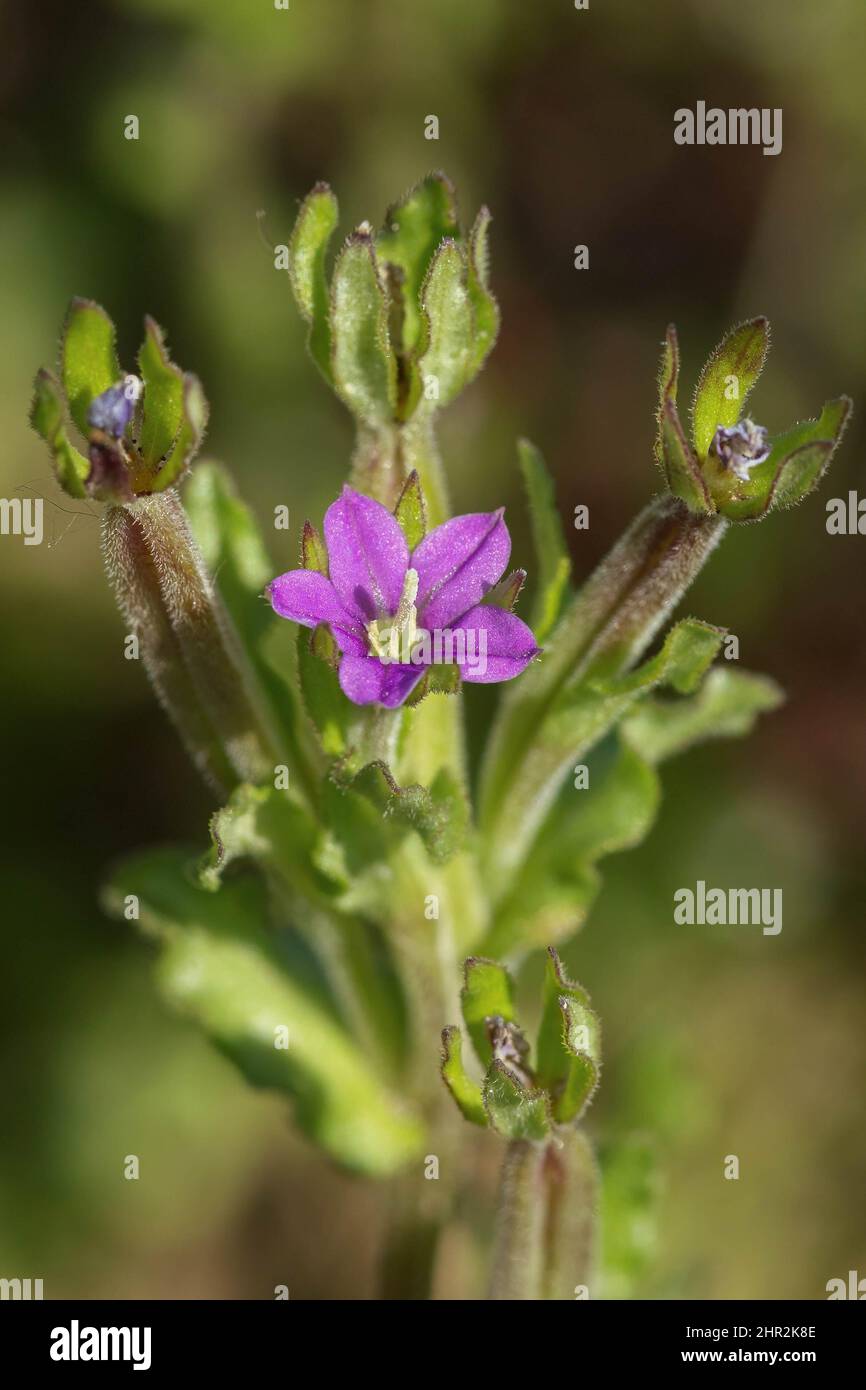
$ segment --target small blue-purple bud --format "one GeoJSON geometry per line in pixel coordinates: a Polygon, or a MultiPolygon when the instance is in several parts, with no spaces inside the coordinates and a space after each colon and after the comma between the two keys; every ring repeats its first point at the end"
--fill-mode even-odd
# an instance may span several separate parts
{"type": "Polygon", "coordinates": [[[88,421],[91,427],[118,439],[124,434],[129,424],[142,389],[142,382],[135,375],[129,375],[124,378],[123,382],[108,389],[95,398],[91,403],[88,413],[88,421]]]}

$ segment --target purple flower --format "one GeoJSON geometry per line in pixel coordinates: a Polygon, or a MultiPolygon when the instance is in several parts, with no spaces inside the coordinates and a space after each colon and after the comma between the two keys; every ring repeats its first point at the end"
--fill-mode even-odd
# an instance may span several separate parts
{"type": "Polygon", "coordinates": [[[443,523],[424,538],[411,553],[397,520],[383,505],[347,487],[325,514],[324,529],[331,578],[309,569],[293,570],[275,579],[266,590],[276,613],[308,627],[327,624],[341,653],[339,677],[343,692],[357,705],[377,703],[392,709],[402,704],[431,663],[455,662],[465,682],[497,682],[515,678],[540,651],[529,628],[509,611],[480,602],[503,574],[510,554],[510,537],[501,512],[464,515],[443,523]]]}
{"type": "Polygon", "coordinates": [[[88,422],[92,428],[100,430],[116,439],[122,437],[133,415],[136,403],[141,393],[141,382],[136,376],[128,375],[121,383],[109,388],[91,402],[88,412],[88,422]]]}

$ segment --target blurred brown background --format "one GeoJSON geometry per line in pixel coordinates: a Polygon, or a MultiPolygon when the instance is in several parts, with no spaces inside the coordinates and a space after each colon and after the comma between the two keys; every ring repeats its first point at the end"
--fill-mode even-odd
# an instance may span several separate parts
{"type": "MultiPolygon", "coordinates": [[[[513,443],[525,433],[547,453],[566,521],[578,502],[590,505],[591,530],[573,534],[577,574],[585,574],[656,486],[651,457],[658,344],[669,319],[679,325],[688,391],[706,353],[732,321],[764,312],[776,343],[752,413],[773,431],[847,390],[859,408],[829,480],[802,509],[730,535],[688,600],[688,610],[737,632],[743,664],[778,677],[790,700],[749,742],[711,746],[670,767],[662,819],[641,851],[607,863],[604,897],[568,954],[605,1021],[606,1072],[591,1126],[600,1138],[644,1130],[656,1136],[664,1184],[660,1243],[639,1291],[653,1297],[823,1297],[827,1279],[866,1267],[864,1070],[863,815],[866,751],[863,711],[864,538],[826,535],[824,501],[861,486],[866,391],[866,10],[860,0],[666,0],[665,4],[506,0],[293,0],[285,13],[264,0],[120,0],[71,5],[6,4],[0,41],[0,493],[45,495],[46,544],[0,537],[4,797],[0,1198],[0,1275],[44,1278],[46,1296],[269,1297],[280,1282],[296,1297],[368,1298],[383,1194],[336,1174],[292,1133],[280,1101],[252,1093],[194,1031],[164,1013],[151,988],[149,948],[101,915],[95,898],[108,861],[130,848],[174,838],[202,844],[210,805],[152,699],[142,671],[122,658],[122,631],[101,574],[96,515],[64,499],[25,420],[34,369],[53,360],[65,304],[75,292],[101,300],[119,323],[122,354],[131,365],[144,311],[166,325],[175,358],[202,376],[212,403],[209,451],[227,462],[263,520],[283,501],[297,524],[320,513],[346,472],[351,424],[308,363],[291,295],[258,236],[255,211],[266,208],[270,239],[286,241],[299,198],[321,177],[339,193],[345,231],[365,216],[378,223],[388,203],[433,166],[455,179],[467,220],[483,200],[493,208],[493,280],[505,317],[500,343],[482,379],[443,420],[442,441],[460,511],[508,503],[517,563],[531,562],[513,443]],[[782,886],[786,926],[776,939],[749,928],[674,927],[671,895],[700,876],[716,886],[782,886]],[[784,152],[674,146],[673,111],[696,103],[784,108],[784,152]],[[123,1181],[123,1155],[140,1155],[142,1180],[123,1181]],[[741,1181],[722,1181],[723,1157],[740,1156],[741,1181]],[[575,244],[590,246],[590,270],[573,270],[575,244]],[[140,116],[139,142],[122,138],[126,114],[140,116]],[[440,117],[439,143],[424,140],[426,115],[440,117]]],[[[445,1297],[472,1287],[474,1250],[458,1232],[441,1280],[445,1297]]],[[[275,569],[295,562],[295,536],[275,535],[275,569]]],[[[488,691],[469,692],[470,721],[482,729],[488,691]]],[[[497,1155],[481,1141],[478,1159],[482,1189],[497,1155]]]]}

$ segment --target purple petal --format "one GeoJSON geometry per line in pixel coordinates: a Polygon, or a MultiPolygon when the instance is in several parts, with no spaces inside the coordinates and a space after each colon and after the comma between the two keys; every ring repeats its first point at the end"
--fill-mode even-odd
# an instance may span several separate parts
{"type": "Polygon", "coordinates": [[[491,514],[467,514],[443,523],[422,540],[412,555],[411,564],[420,575],[417,605],[420,625],[430,630],[446,628],[477,604],[502,575],[510,554],[510,537],[500,510],[491,514]]]}
{"type": "Polygon", "coordinates": [[[453,639],[463,632],[468,660],[459,663],[463,681],[478,683],[490,683],[509,680],[519,675],[540,651],[530,628],[512,613],[493,606],[480,605],[471,609],[451,630],[453,639]]]}
{"type": "Polygon", "coordinates": [[[329,557],[331,581],[343,605],[362,625],[377,617],[393,616],[398,608],[408,563],[408,547],[400,526],[390,512],[381,504],[344,486],[341,497],[331,505],[324,517],[324,532],[329,557]]]}
{"type": "Polygon", "coordinates": [[[330,580],[317,571],[299,569],[288,572],[272,581],[266,590],[276,614],[313,629],[320,624],[328,624],[341,651],[362,655],[367,649],[363,631],[353,616],[346,612],[330,580]]]}
{"type": "Polygon", "coordinates": [[[361,705],[376,703],[392,708],[399,706],[407,697],[426,669],[423,665],[395,664],[382,664],[377,658],[346,655],[341,660],[339,670],[339,681],[344,693],[356,704],[361,705]]]}

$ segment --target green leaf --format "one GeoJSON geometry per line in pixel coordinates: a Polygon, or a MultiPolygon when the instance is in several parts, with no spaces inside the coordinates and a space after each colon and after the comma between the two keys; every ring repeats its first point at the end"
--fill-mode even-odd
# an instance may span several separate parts
{"type": "Polygon", "coordinates": [[[329,557],[323,540],[316,528],[309,520],[305,520],[302,535],[301,558],[301,567],[308,570],[312,570],[328,577],[329,573],[329,557]]]}
{"type": "Polygon", "coordinates": [[[706,458],[710,444],[718,426],[732,427],[744,416],[746,399],[760,375],[769,347],[770,337],[768,321],[762,316],[734,327],[713,351],[701,372],[693,403],[693,440],[700,461],[706,458]]]}
{"type": "Polygon", "coordinates": [[[340,1163],[366,1176],[385,1177],[423,1153],[423,1132],[416,1117],[380,1083],[353,1039],[317,999],[307,980],[293,974],[292,958],[284,946],[285,934],[270,921],[266,885],[254,876],[233,879],[217,896],[202,890],[189,878],[185,854],[169,849],[141,854],[119,866],[105,892],[107,910],[122,917],[127,894],[139,898],[141,926],[161,945],[158,981],[166,1000],[201,1026],[210,1039],[237,1065],[252,1084],[278,1090],[294,1098],[296,1120],[303,1131],[340,1163]],[[288,1048],[274,1045],[280,1029],[288,1029],[288,1048]]]}
{"type": "Polygon", "coordinates": [[[483,365],[497,339],[501,317],[497,301],[490,291],[488,282],[489,260],[488,237],[491,215],[487,207],[481,206],[470,234],[468,250],[468,290],[473,311],[474,337],[470,374],[473,378],[483,365]]]}
{"type": "Polygon", "coordinates": [[[607,855],[634,847],[643,841],[656,819],[661,799],[659,779],[642,750],[618,741],[614,758],[605,770],[592,767],[590,787],[584,792],[577,792],[570,788],[562,795],[571,799],[571,814],[561,811],[550,844],[551,861],[563,869],[569,856],[590,864],[607,855]]]}
{"type": "Polygon", "coordinates": [[[559,1001],[563,1022],[563,1046],[570,1055],[570,1064],[564,1080],[553,1101],[553,1114],[557,1123],[566,1124],[578,1120],[591,1100],[599,1083],[601,1064],[601,1028],[597,1016],[575,997],[564,995],[559,1001]]]}
{"type": "Polygon", "coordinates": [[[815,487],[823,474],[842,436],[851,412],[852,404],[849,398],[844,396],[826,403],[818,419],[796,426],[774,442],[770,460],[778,460],[778,469],[772,493],[772,507],[786,508],[798,503],[815,487]]]}
{"type": "Polygon", "coordinates": [[[669,631],[659,652],[627,674],[595,683],[589,678],[588,686],[606,698],[639,693],[663,683],[686,695],[695,690],[720,649],[725,636],[725,630],[697,619],[688,618],[676,623],[669,631]]]}
{"type": "Polygon", "coordinates": [[[479,957],[470,957],[464,964],[464,986],[461,993],[461,1003],[464,1021],[475,1051],[482,1064],[486,1066],[493,1060],[493,1049],[487,1033],[486,1018],[498,1016],[509,1022],[514,1022],[513,988],[511,978],[506,969],[495,961],[479,957]]]}
{"type": "Polygon", "coordinates": [[[524,569],[517,569],[507,576],[485,594],[482,600],[482,604],[498,607],[506,611],[513,611],[528,575],[524,569]]]}
{"type": "Polygon", "coordinates": [[[550,1134],[551,1120],[548,1097],[544,1091],[524,1086],[514,1073],[500,1060],[493,1060],[487,1072],[482,1089],[483,1102],[491,1127],[504,1138],[511,1140],[526,1140],[541,1141],[550,1134]]]}
{"type": "Polygon", "coordinates": [[[419,365],[426,399],[431,401],[434,409],[445,405],[457,395],[470,379],[474,336],[473,312],[468,289],[465,255],[456,241],[447,237],[440,245],[431,263],[421,291],[423,326],[418,353],[419,365]],[[431,388],[435,380],[435,393],[431,388]]]}
{"type": "MultiPolygon", "coordinates": [[[[145,467],[155,471],[173,448],[178,437],[184,417],[184,377],[179,368],[169,360],[161,327],[148,315],[145,319],[145,338],[139,352],[139,366],[144,385],[141,426],[138,439],[138,445],[145,467]]],[[[202,416],[202,397],[192,403],[193,417],[204,427],[202,416]]]]}
{"type": "Polygon", "coordinates": [[[152,482],[151,491],[158,492],[175,485],[199,450],[203,440],[209,416],[209,405],[200,381],[195,375],[188,373],[182,377],[182,413],[180,426],[173,447],[152,482]]]}
{"type": "Polygon", "coordinates": [[[542,949],[550,942],[562,943],[571,939],[583,924],[600,891],[601,877],[594,866],[575,861],[566,877],[544,876],[539,872],[522,875],[505,899],[497,908],[492,925],[481,943],[481,949],[490,954],[505,957],[516,965],[533,950],[542,949]]]}
{"type": "Polygon", "coordinates": [[[322,785],[322,820],[326,828],[315,851],[315,866],[340,884],[342,891],[339,899],[340,909],[366,912],[387,921],[387,894],[383,892],[383,875],[387,875],[385,861],[394,841],[376,808],[356,790],[327,778],[322,785]],[[374,883],[379,903],[370,903],[365,896],[369,883],[374,883]]]}
{"type": "Polygon", "coordinates": [[[431,664],[405,702],[405,708],[412,709],[432,694],[454,695],[461,689],[461,676],[459,667],[453,663],[431,664]]]}
{"type": "Polygon", "coordinates": [[[70,444],[63,424],[63,409],[59,385],[50,372],[43,369],[37,373],[30,416],[30,424],[48,445],[52,454],[57,478],[60,485],[68,495],[80,499],[86,496],[85,481],[90,471],[90,461],[70,444]]]}
{"type": "Polygon", "coordinates": [[[674,402],[668,401],[662,408],[660,419],[660,428],[662,463],[669,490],[689,507],[690,511],[700,514],[711,514],[715,509],[706,484],[685,435],[674,402]]]}
{"type": "MultiPolygon", "coordinates": [[[[242,500],[228,471],[219,464],[208,462],[198,467],[186,483],[183,494],[184,507],[208,570],[219,575],[221,590],[234,619],[238,621],[242,595],[254,598],[249,611],[262,612],[261,591],[274,573],[274,568],[251,510],[242,500]]],[[[270,625],[265,609],[265,625],[270,625]]],[[[238,624],[246,629],[246,621],[238,624]]]]}
{"type": "Polygon", "coordinates": [[[321,791],[323,829],[289,789],[244,785],[236,789],[226,805],[211,818],[212,848],[199,867],[199,883],[209,891],[223,891],[235,876],[226,872],[241,861],[252,861],[278,882],[278,900],[295,913],[299,931],[321,960],[346,1022],[392,1075],[404,1068],[406,1045],[405,1002],[386,941],[373,922],[383,919],[388,926],[387,871],[382,861],[391,845],[371,807],[353,792],[341,790],[326,779],[321,791]]]}
{"type": "Polygon", "coordinates": [[[658,428],[654,451],[657,463],[663,467],[663,452],[662,423],[666,408],[670,403],[676,408],[680,360],[676,327],[672,324],[667,327],[658,377],[659,395],[659,403],[656,416],[658,428]]]}
{"type": "Polygon", "coordinates": [[[799,502],[818,485],[842,436],[852,408],[850,399],[844,396],[826,403],[818,419],[799,423],[773,440],[767,460],[753,470],[747,482],[727,472],[717,474],[714,483],[720,497],[719,510],[736,523],[758,520],[774,508],[786,508],[799,502]]]}
{"type": "Polygon", "coordinates": [[[473,1123],[482,1127],[487,1127],[487,1113],[484,1107],[481,1089],[466,1073],[462,1058],[462,1036],[459,1027],[449,1026],[444,1029],[442,1035],[443,1048],[441,1074],[446,1085],[456,1103],[466,1119],[473,1123]]]}
{"type": "Polygon", "coordinates": [[[420,182],[403,199],[388,210],[383,228],[376,240],[377,252],[381,260],[398,266],[403,273],[403,293],[404,315],[402,338],[403,349],[409,354],[416,350],[422,334],[421,292],[433,255],[444,239],[459,236],[454,187],[443,173],[433,172],[420,182]]]}
{"type": "Polygon", "coordinates": [[[418,783],[400,787],[384,760],[377,760],[366,765],[351,784],[376,805],[388,820],[405,829],[418,832],[433,863],[444,864],[465,845],[469,827],[469,810],[465,794],[458,780],[447,767],[440,768],[428,789],[418,783]]]}
{"type": "Polygon", "coordinates": [[[544,642],[555,626],[568,593],[571,565],[556,504],[553,482],[540,452],[526,438],[518,441],[518,456],[529,503],[535,553],[538,568],[536,598],[530,623],[539,644],[544,642]]]}
{"type": "Polygon", "coordinates": [[[407,478],[395,508],[394,514],[402,530],[411,553],[424,538],[427,530],[425,502],[418,472],[413,469],[407,478]]]}
{"type": "Polygon", "coordinates": [[[325,833],[290,790],[242,785],[211,819],[212,848],[200,869],[200,884],[211,891],[225,890],[227,869],[238,860],[251,860],[280,881],[282,898],[298,913],[298,926],[324,960],[346,1020],[351,1020],[356,1033],[392,1072],[402,1065],[405,1049],[405,1014],[402,995],[385,945],[366,922],[357,920],[356,911],[377,915],[368,898],[371,887],[382,901],[384,884],[374,864],[387,851],[387,842],[380,830],[362,823],[363,805],[354,795],[343,795],[338,814],[330,800],[329,830],[325,833]]]}
{"type": "Polygon", "coordinates": [[[317,183],[302,203],[289,243],[289,270],[292,287],[300,312],[310,326],[308,345],[314,361],[329,382],[333,381],[331,361],[331,327],[329,319],[329,297],[325,261],[328,246],[338,221],[338,207],[336,198],[327,183],[317,183]]]}
{"type": "Polygon", "coordinates": [[[759,714],[773,710],[783,702],[783,693],[772,679],[745,672],[720,668],[710,672],[699,691],[690,697],[672,700],[647,700],[622,723],[622,737],[645,759],[657,763],[706,739],[741,736],[750,733],[759,714]]]}
{"type": "Polygon", "coordinates": [[[89,436],[88,410],[93,399],[118,382],[122,376],[115,345],[115,329],[112,321],[101,306],[87,299],[73,298],[68,311],[61,346],[61,377],[71,417],[85,439],[89,436]]]}
{"type": "Polygon", "coordinates": [[[550,1090],[565,1078],[569,1069],[570,1055],[565,1045],[561,999],[572,999],[584,1006],[589,1005],[589,995],[581,986],[570,980],[555,947],[549,946],[546,955],[542,1002],[542,1012],[537,1044],[536,1075],[540,1085],[550,1090]]]}
{"type": "MultiPolygon", "coordinates": [[[[480,815],[492,884],[503,892],[513,867],[548,809],[572,756],[602,735],[607,725],[606,711],[594,702],[585,677],[626,671],[639,658],[718,542],[726,523],[718,516],[693,516],[679,500],[664,493],[644,509],[567,606],[541,659],[505,690],[485,751],[480,784],[480,815]],[[599,730],[570,711],[562,722],[558,717],[569,705],[576,691],[579,704],[587,696],[586,714],[600,714],[599,730]]],[[[626,712],[627,704],[609,707],[613,719],[626,712]]]]}
{"type": "Polygon", "coordinates": [[[335,387],[351,411],[361,420],[371,425],[389,422],[393,417],[396,400],[396,361],[389,342],[387,301],[379,275],[372,239],[368,233],[358,230],[349,237],[337,259],[331,287],[331,362],[335,387]]]}
{"type": "MultiPolygon", "coordinates": [[[[571,684],[564,684],[545,709],[540,710],[524,744],[525,751],[492,809],[497,813],[483,823],[494,902],[505,901],[567,773],[631,711],[635,704],[663,683],[685,694],[694,690],[722,644],[724,631],[690,618],[673,626],[658,654],[623,675],[616,674],[622,658],[616,647],[602,648],[602,657],[571,684]],[[604,674],[613,667],[614,675],[604,674]]],[[[505,950],[496,929],[497,954],[505,950]]],[[[485,788],[490,799],[490,781],[485,788]]]]}
{"type": "Polygon", "coordinates": [[[724,631],[695,619],[686,619],[678,623],[669,631],[659,652],[625,675],[608,678],[589,676],[572,687],[566,687],[557,698],[539,733],[535,757],[545,756],[556,762],[581,756],[599,741],[628,711],[637,700],[663,683],[682,693],[692,693],[717,654],[724,638],[724,631]]]}
{"type": "Polygon", "coordinates": [[[492,929],[482,944],[485,952],[495,956],[509,956],[570,938],[583,922],[598,893],[601,879],[594,865],[603,856],[636,846],[645,838],[654,823],[660,802],[660,783],[653,767],[630,746],[616,744],[613,758],[604,748],[589,767],[590,787],[579,790],[567,783],[549,812],[513,888],[497,912],[492,929]]]}
{"type": "Polygon", "coordinates": [[[297,636],[298,673],[304,707],[318,734],[323,750],[329,757],[336,758],[344,756],[351,742],[355,720],[353,708],[341,689],[335,667],[329,657],[334,648],[333,640],[327,628],[321,627],[311,634],[302,629],[297,636]],[[322,648],[321,643],[327,644],[327,650],[322,648]]]}
{"type": "Polygon", "coordinates": [[[211,816],[210,827],[212,845],[200,868],[200,882],[203,887],[214,892],[221,887],[226,870],[234,861],[248,859],[268,867],[288,878],[311,899],[325,899],[333,889],[326,877],[315,870],[312,859],[319,835],[317,824],[291,789],[242,784],[235,789],[226,805],[211,816]]]}
{"type": "Polygon", "coordinates": [[[267,703],[267,717],[293,766],[302,766],[310,758],[299,731],[301,713],[295,685],[296,676],[290,638],[262,598],[263,589],[276,573],[251,510],[241,499],[228,472],[218,464],[204,462],[195,469],[184,486],[184,507],[208,571],[212,574],[261,693],[267,703]]]}

